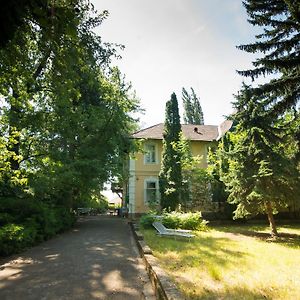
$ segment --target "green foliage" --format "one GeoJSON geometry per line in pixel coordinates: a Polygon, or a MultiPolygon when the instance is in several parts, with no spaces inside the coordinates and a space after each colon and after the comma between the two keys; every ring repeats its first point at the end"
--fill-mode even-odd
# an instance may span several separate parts
{"type": "Polygon", "coordinates": [[[140,218],[139,223],[141,226],[142,227],[146,229],[149,229],[153,227],[152,224],[156,219],[156,215],[152,213],[149,213],[144,215],[140,218]]]}
{"type": "Polygon", "coordinates": [[[102,213],[106,212],[109,208],[109,205],[108,200],[105,196],[101,194],[100,190],[100,186],[98,190],[93,191],[91,195],[87,194],[88,195],[84,195],[76,202],[77,206],[78,207],[82,207],[91,208],[98,212],[98,213],[102,213]]]}
{"type": "Polygon", "coordinates": [[[0,215],[0,226],[2,226],[6,224],[13,223],[14,218],[13,216],[6,212],[1,212],[0,215]]]}
{"type": "Polygon", "coordinates": [[[260,53],[259,57],[253,64],[254,68],[250,70],[240,71],[243,76],[250,77],[254,80],[255,78],[268,75],[276,75],[265,83],[250,89],[251,93],[259,98],[259,102],[265,107],[272,116],[277,116],[282,115],[292,108],[297,109],[299,102],[300,78],[300,63],[299,59],[300,51],[300,12],[299,1],[281,0],[268,0],[264,1],[256,0],[245,0],[244,5],[247,11],[249,17],[248,21],[253,25],[262,27],[263,33],[256,35],[257,41],[253,43],[239,46],[238,48],[249,53],[260,53]]]}
{"type": "Polygon", "coordinates": [[[200,210],[207,211],[211,211],[215,210],[214,203],[212,202],[211,179],[209,174],[206,169],[201,168],[196,165],[194,165],[187,169],[187,177],[189,180],[192,197],[192,200],[188,207],[189,210],[194,211],[200,210]]]}
{"type": "Polygon", "coordinates": [[[161,168],[159,176],[159,185],[161,197],[161,207],[173,210],[177,207],[181,200],[182,194],[182,184],[181,161],[180,152],[174,146],[180,139],[181,128],[180,119],[178,108],[178,104],[177,99],[175,93],[173,93],[170,100],[166,104],[166,110],[164,128],[163,150],[161,168]]]}
{"type": "Polygon", "coordinates": [[[186,211],[201,211],[214,210],[214,205],[212,202],[212,198],[210,186],[211,186],[211,177],[207,170],[200,167],[201,161],[201,157],[198,156],[194,157],[191,152],[190,144],[181,133],[180,139],[177,143],[173,143],[173,147],[180,153],[182,170],[183,182],[183,194],[181,200],[181,207],[186,211]]]}
{"type": "Polygon", "coordinates": [[[79,8],[83,1],[59,0],[54,0],[50,2],[47,0],[10,0],[12,1],[3,3],[2,8],[2,17],[0,23],[2,29],[0,37],[0,47],[5,47],[14,37],[22,27],[26,25],[29,20],[39,26],[48,26],[50,20],[52,24],[57,20],[55,19],[64,18],[67,14],[68,18],[63,20],[67,23],[71,21],[69,20],[76,17],[76,13],[80,12],[79,8]],[[74,4],[78,5],[74,10],[74,4]],[[66,8],[70,7],[70,9],[66,8]]]}
{"type": "Polygon", "coordinates": [[[299,101],[300,79],[300,38],[300,10],[299,1],[281,0],[245,0],[244,5],[249,16],[248,20],[252,25],[259,26],[264,30],[261,34],[256,35],[256,42],[237,47],[245,52],[262,54],[253,63],[254,68],[250,70],[240,71],[241,76],[252,77],[252,81],[261,76],[272,75],[262,84],[250,87],[243,87],[236,104],[239,115],[237,119],[239,123],[238,135],[232,138],[237,156],[236,162],[227,164],[229,169],[234,170],[231,183],[229,200],[244,204],[237,207],[236,216],[256,213],[263,210],[267,213],[273,234],[277,234],[273,214],[280,207],[285,206],[296,200],[295,195],[299,192],[294,188],[299,186],[299,175],[296,175],[295,166],[299,165],[299,142],[296,146],[298,154],[294,155],[293,159],[288,158],[288,152],[295,153],[290,145],[295,145],[295,141],[299,141],[299,129],[291,135],[290,128],[299,123],[299,101]],[[293,121],[285,122],[292,110],[294,116],[293,121]],[[242,149],[241,142],[249,143],[249,150],[242,149]],[[242,181],[247,183],[239,184],[234,188],[233,184],[235,174],[238,184],[242,181]],[[289,140],[282,137],[290,135],[289,140]],[[249,160],[241,157],[248,156],[249,160]]]}
{"type": "Polygon", "coordinates": [[[0,96],[1,100],[0,117],[0,224],[4,226],[11,224],[36,229],[35,241],[48,238],[70,226],[75,220],[70,212],[82,204],[101,210],[107,209],[107,203],[95,192],[112,177],[117,177],[123,172],[122,165],[124,158],[134,145],[130,137],[135,128],[136,121],[132,116],[138,108],[138,102],[134,93],[119,70],[110,66],[111,59],[118,56],[116,51],[123,47],[103,42],[94,32],[95,27],[99,26],[108,15],[107,11],[98,14],[88,0],[69,1],[23,1],[11,9],[25,9],[18,17],[23,25],[12,28],[10,39],[4,41],[0,50],[0,96]]]}
{"type": "MultiPolygon", "coordinates": [[[[208,222],[203,220],[200,212],[190,213],[186,213],[174,211],[170,213],[164,212],[161,218],[162,223],[168,228],[173,229],[199,230],[207,230],[207,226],[208,222]]],[[[140,219],[140,225],[145,229],[149,229],[153,228],[152,223],[156,221],[158,216],[152,213],[147,213],[149,214],[143,215],[140,219]]]]}
{"type": "Polygon", "coordinates": [[[219,153],[218,151],[223,143],[225,143],[225,138],[227,137],[224,137],[221,143],[219,143],[217,148],[215,149],[209,149],[208,156],[208,167],[207,169],[212,179],[211,181],[212,191],[212,195],[213,201],[218,202],[226,202],[228,195],[225,190],[225,186],[223,182],[220,179],[220,172],[222,167],[224,167],[221,158],[218,154],[219,153]]]}
{"type": "Polygon", "coordinates": [[[277,213],[280,208],[286,207],[294,201],[298,201],[299,187],[299,172],[295,161],[296,151],[283,150],[287,143],[290,139],[286,137],[286,126],[291,123],[286,117],[273,119],[259,102],[257,98],[252,95],[247,86],[244,86],[244,88],[238,96],[235,104],[237,111],[234,116],[237,126],[233,132],[227,134],[218,150],[218,154],[222,163],[220,170],[220,178],[226,185],[229,195],[228,202],[238,205],[235,214],[235,218],[254,215],[261,213],[266,213],[268,217],[273,234],[277,235],[275,223],[273,217],[273,213],[277,213]]]}
{"type": "Polygon", "coordinates": [[[182,229],[193,230],[206,230],[209,228],[207,227],[208,221],[202,219],[201,215],[198,211],[198,213],[187,213],[182,216],[181,221],[181,227],[182,229]]]}
{"type": "Polygon", "coordinates": [[[4,226],[0,228],[0,256],[8,255],[20,251],[26,247],[30,246],[34,243],[37,233],[36,229],[30,226],[26,227],[21,225],[17,225],[12,223],[4,226]]]}
{"type": "Polygon", "coordinates": [[[73,226],[76,219],[74,215],[67,208],[50,205],[31,198],[26,199],[12,198],[1,199],[0,214],[0,220],[1,224],[0,235],[0,255],[6,255],[18,252],[25,248],[33,245],[38,242],[48,239],[56,234],[73,226]]]}
{"type": "Polygon", "coordinates": [[[102,198],[97,201],[97,205],[94,208],[100,213],[104,213],[109,209],[109,205],[107,200],[102,198]]]}
{"type": "Polygon", "coordinates": [[[163,217],[162,222],[167,228],[177,229],[196,230],[207,230],[207,227],[208,221],[204,220],[203,219],[200,212],[193,212],[195,213],[189,212],[190,213],[177,212],[173,211],[175,212],[168,213],[164,213],[163,217]]]}
{"type": "Polygon", "coordinates": [[[180,207],[185,210],[187,209],[190,204],[192,200],[191,191],[191,184],[190,180],[192,176],[188,176],[192,174],[188,171],[194,160],[193,155],[192,157],[191,149],[189,141],[186,140],[183,135],[180,131],[180,136],[178,141],[176,142],[172,142],[172,146],[175,150],[176,152],[180,153],[180,162],[182,174],[182,183],[181,192],[180,207]]]}
{"type": "Polygon", "coordinates": [[[195,93],[193,88],[191,88],[191,94],[188,93],[185,88],[182,88],[182,96],[184,111],[184,120],[185,124],[191,124],[204,125],[204,117],[201,105],[199,99],[195,93]]]}
{"type": "Polygon", "coordinates": [[[181,217],[180,219],[181,213],[174,211],[169,213],[164,213],[163,216],[162,222],[167,228],[176,229],[180,228],[181,226],[181,217]]]}
{"type": "Polygon", "coordinates": [[[1,243],[5,243],[4,254],[12,253],[39,241],[46,239],[71,226],[75,220],[72,210],[84,204],[101,211],[108,207],[107,203],[97,192],[110,177],[118,177],[122,172],[122,162],[133,145],[129,134],[134,131],[136,120],[131,117],[138,108],[138,102],[128,83],[117,68],[110,67],[111,58],[118,57],[116,52],[121,46],[104,43],[94,32],[95,27],[99,26],[108,15],[107,11],[98,14],[88,0],[69,1],[22,0],[19,4],[14,1],[3,8],[8,12],[7,18],[12,27],[6,32],[4,28],[0,41],[0,96],[1,100],[0,117],[0,224],[2,228],[1,243]],[[10,19],[11,14],[15,16],[14,20],[10,19]]]}

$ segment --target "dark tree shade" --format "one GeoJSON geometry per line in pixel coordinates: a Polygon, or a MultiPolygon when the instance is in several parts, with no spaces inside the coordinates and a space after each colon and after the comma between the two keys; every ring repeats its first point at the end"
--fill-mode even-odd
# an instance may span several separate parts
{"type": "Polygon", "coordinates": [[[251,53],[259,53],[264,54],[253,63],[254,68],[250,70],[239,71],[239,74],[254,79],[260,76],[271,75],[277,76],[256,88],[251,88],[251,93],[259,97],[261,102],[267,107],[271,115],[276,116],[283,114],[288,110],[296,107],[299,102],[300,94],[300,9],[299,0],[246,0],[243,2],[248,14],[250,23],[255,26],[259,26],[263,28],[263,33],[256,36],[257,41],[251,44],[237,46],[239,49],[251,53]]]}
{"type": "Polygon", "coordinates": [[[179,142],[181,129],[179,112],[178,107],[178,102],[175,93],[173,93],[170,100],[166,104],[166,109],[164,129],[163,149],[161,170],[159,177],[160,188],[161,198],[161,204],[162,208],[166,208],[174,211],[180,202],[181,197],[182,183],[181,160],[180,151],[173,146],[174,144],[179,142]]]}
{"type": "Polygon", "coordinates": [[[204,125],[204,118],[202,108],[200,104],[199,98],[197,96],[192,87],[191,90],[191,94],[188,93],[185,88],[182,88],[182,98],[184,110],[184,122],[187,124],[191,124],[204,125]]]}
{"type": "Polygon", "coordinates": [[[4,47],[10,40],[12,40],[17,30],[25,24],[25,18],[29,16],[33,17],[39,24],[42,18],[50,18],[51,14],[51,9],[49,5],[50,1],[44,0],[11,0],[9,1],[1,1],[1,8],[0,29],[1,27],[0,36],[0,47],[4,47]]]}

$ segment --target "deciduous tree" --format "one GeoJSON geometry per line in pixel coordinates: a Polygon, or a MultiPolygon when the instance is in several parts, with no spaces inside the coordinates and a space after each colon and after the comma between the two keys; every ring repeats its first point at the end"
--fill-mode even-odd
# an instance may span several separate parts
{"type": "Polygon", "coordinates": [[[13,38],[1,51],[0,65],[1,77],[0,93],[3,104],[1,111],[1,171],[6,172],[1,175],[1,196],[23,197],[29,195],[48,200],[71,207],[76,207],[76,199],[91,193],[118,170],[123,152],[131,143],[129,136],[136,122],[130,115],[137,109],[138,104],[134,95],[118,69],[110,68],[110,58],[116,54],[116,48],[104,42],[93,31],[107,16],[107,11],[97,15],[87,0],[75,1],[52,1],[55,5],[53,14],[47,15],[38,22],[29,14],[23,26],[16,31],[13,38]]]}

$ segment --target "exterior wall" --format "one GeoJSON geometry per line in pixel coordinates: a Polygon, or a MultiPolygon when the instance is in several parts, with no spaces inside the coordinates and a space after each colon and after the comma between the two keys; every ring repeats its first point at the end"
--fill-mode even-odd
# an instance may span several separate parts
{"type": "MultiPolygon", "coordinates": [[[[137,153],[134,160],[132,158],[130,161],[130,167],[129,190],[129,214],[133,215],[138,214],[145,213],[149,208],[145,200],[145,185],[147,180],[154,181],[158,182],[158,177],[161,165],[162,147],[162,140],[146,140],[144,144],[150,144],[155,145],[156,149],[156,157],[157,159],[155,163],[146,163],[144,153],[137,153]]],[[[191,149],[193,156],[199,155],[202,159],[200,166],[202,168],[207,168],[207,147],[211,143],[207,142],[191,141],[191,149]]]]}
{"type": "Polygon", "coordinates": [[[145,182],[148,180],[158,180],[158,177],[160,169],[162,149],[162,140],[152,140],[148,141],[144,141],[146,143],[155,145],[156,151],[156,163],[145,163],[145,158],[144,153],[136,153],[135,164],[135,179],[136,183],[135,187],[136,207],[135,213],[144,213],[148,210],[148,206],[145,202],[145,182]]]}
{"type": "Polygon", "coordinates": [[[191,141],[190,143],[191,147],[191,151],[193,156],[199,156],[201,159],[200,168],[207,168],[207,156],[208,152],[209,142],[203,142],[195,141],[191,141]]]}

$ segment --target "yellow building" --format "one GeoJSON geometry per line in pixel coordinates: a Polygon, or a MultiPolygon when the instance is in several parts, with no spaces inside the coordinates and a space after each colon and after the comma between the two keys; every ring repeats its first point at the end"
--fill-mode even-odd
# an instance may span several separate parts
{"type": "MultiPolygon", "coordinates": [[[[128,204],[128,211],[130,215],[139,215],[147,212],[149,201],[154,200],[159,201],[160,197],[159,188],[159,182],[158,177],[161,165],[163,132],[164,125],[161,123],[139,131],[133,134],[133,138],[142,140],[143,151],[136,154],[134,158],[130,159],[129,164],[129,178],[128,185],[125,192],[127,194],[128,204]]],[[[230,121],[224,121],[220,126],[210,125],[182,125],[182,132],[185,138],[190,141],[191,149],[193,156],[200,156],[202,159],[200,167],[205,168],[207,167],[207,158],[208,148],[214,144],[224,133],[230,129],[232,122],[230,121]]]]}

